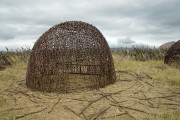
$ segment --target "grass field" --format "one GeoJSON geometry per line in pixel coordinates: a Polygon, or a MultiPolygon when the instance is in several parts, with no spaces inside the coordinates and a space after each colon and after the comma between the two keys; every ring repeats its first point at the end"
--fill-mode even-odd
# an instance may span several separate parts
{"type": "Polygon", "coordinates": [[[113,55],[115,66],[115,70],[133,71],[137,73],[144,73],[149,75],[155,79],[156,80],[158,80],[170,83],[171,85],[175,85],[180,86],[180,69],[174,68],[176,67],[171,67],[165,64],[164,64],[163,60],[153,60],[145,61],[145,62],[133,60],[129,57],[122,57],[117,54],[114,53],[113,55]]]}
{"type": "Polygon", "coordinates": [[[127,56],[125,57],[113,52],[113,56],[117,77],[117,82],[113,84],[99,90],[86,91],[82,91],[78,93],[61,94],[49,93],[43,93],[27,89],[25,85],[25,78],[27,65],[27,61],[18,61],[14,64],[1,71],[0,72],[0,119],[5,120],[13,120],[17,119],[26,120],[49,120],[53,119],[54,120],[58,119],[81,120],[85,119],[90,120],[96,119],[115,120],[122,120],[126,119],[129,120],[133,119],[160,120],[180,120],[180,69],[175,68],[165,65],[162,60],[157,60],[137,61],[127,56]]]}

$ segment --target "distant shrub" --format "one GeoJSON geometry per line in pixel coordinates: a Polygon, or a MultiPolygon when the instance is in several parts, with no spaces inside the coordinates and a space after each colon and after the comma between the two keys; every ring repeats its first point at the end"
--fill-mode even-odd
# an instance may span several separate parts
{"type": "Polygon", "coordinates": [[[127,56],[133,59],[134,60],[140,61],[155,60],[163,60],[166,52],[168,50],[164,49],[159,49],[154,47],[154,48],[147,47],[141,46],[142,47],[137,47],[133,46],[132,48],[121,48],[114,50],[113,51],[121,55],[121,56],[125,56],[123,57],[127,56]]]}
{"type": "Polygon", "coordinates": [[[31,50],[29,46],[24,46],[26,47],[22,47],[14,50],[10,50],[7,48],[6,47],[6,51],[0,51],[0,70],[2,70],[6,68],[8,66],[15,64],[15,63],[20,61],[23,62],[27,62],[30,54],[31,50]]]}

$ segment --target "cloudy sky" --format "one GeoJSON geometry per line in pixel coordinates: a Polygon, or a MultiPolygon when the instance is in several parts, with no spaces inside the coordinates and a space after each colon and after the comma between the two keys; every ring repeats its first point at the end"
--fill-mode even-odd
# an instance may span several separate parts
{"type": "Polygon", "coordinates": [[[54,25],[60,23],[67,21],[82,21],[87,22],[97,27],[102,33],[105,37],[111,47],[116,47],[138,45],[143,45],[158,46],[166,42],[172,41],[176,41],[180,39],[180,0],[114,0],[0,0],[0,49],[4,49],[5,47],[14,48],[27,45],[33,46],[34,42],[47,30],[54,25]]]}

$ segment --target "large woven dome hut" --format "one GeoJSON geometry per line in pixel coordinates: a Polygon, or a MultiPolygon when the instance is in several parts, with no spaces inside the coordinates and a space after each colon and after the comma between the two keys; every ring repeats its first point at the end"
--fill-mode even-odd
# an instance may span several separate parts
{"type": "Polygon", "coordinates": [[[180,40],[179,40],[171,46],[167,52],[165,56],[164,63],[169,65],[173,65],[179,68],[180,68],[180,40]]]}
{"type": "Polygon", "coordinates": [[[116,77],[115,72],[112,56],[110,49],[106,40],[99,30],[95,27],[87,23],[78,21],[69,21],[54,26],[44,33],[36,42],[33,48],[31,53],[27,71],[26,78],[26,86],[32,89],[47,92],[53,92],[64,93],[76,91],[86,89],[97,89],[113,83],[116,81],[116,77]]]}

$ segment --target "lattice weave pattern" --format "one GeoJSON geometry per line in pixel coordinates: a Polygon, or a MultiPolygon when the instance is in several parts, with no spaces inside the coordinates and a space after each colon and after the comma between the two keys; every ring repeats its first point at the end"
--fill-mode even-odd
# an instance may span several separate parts
{"type": "Polygon", "coordinates": [[[165,63],[169,65],[174,65],[180,68],[180,40],[178,41],[171,46],[166,54],[164,62],[165,63]]]}
{"type": "Polygon", "coordinates": [[[78,21],[69,21],[56,25],[43,34],[37,41],[33,47],[29,62],[28,67],[26,78],[26,85],[31,88],[42,91],[53,92],[71,92],[71,84],[76,81],[73,75],[77,75],[84,76],[86,81],[88,79],[90,84],[89,87],[96,88],[103,87],[108,84],[114,83],[116,78],[115,74],[114,65],[110,49],[105,39],[99,30],[95,27],[87,23],[82,22],[78,21]],[[74,79],[74,81],[70,83],[70,79],[74,79]]]}

